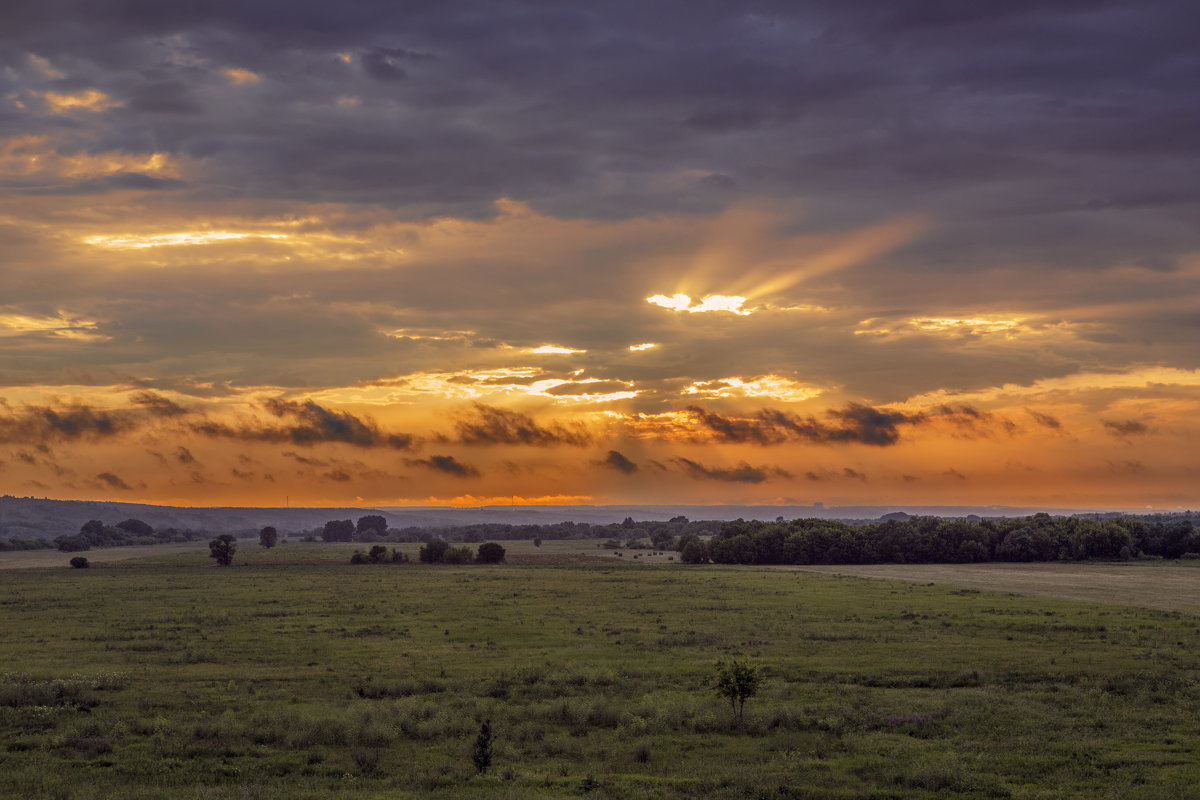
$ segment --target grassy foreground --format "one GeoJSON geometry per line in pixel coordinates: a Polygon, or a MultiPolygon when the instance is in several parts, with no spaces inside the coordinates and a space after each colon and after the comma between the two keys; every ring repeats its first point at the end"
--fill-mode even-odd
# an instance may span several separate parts
{"type": "Polygon", "coordinates": [[[687,567],[674,563],[517,564],[496,567],[350,566],[338,547],[294,545],[249,556],[250,565],[218,569],[200,552],[77,570],[24,569],[0,572],[0,796],[30,798],[560,798],[658,798],[1195,797],[1200,776],[1194,745],[1200,738],[1200,620],[1193,615],[759,568],[687,567]],[[736,655],[759,665],[765,678],[740,727],[710,687],[716,661],[736,655]],[[481,777],[472,764],[472,746],[485,718],[495,732],[493,766],[481,777]]]}

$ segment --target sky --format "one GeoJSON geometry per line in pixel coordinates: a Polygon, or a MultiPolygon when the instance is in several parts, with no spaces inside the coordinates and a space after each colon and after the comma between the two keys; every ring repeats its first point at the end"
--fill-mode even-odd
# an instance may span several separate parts
{"type": "Polygon", "coordinates": [[[210,2],[7,0],[0,11],[0,486],[9,495],[193,505],[780,504],[1002,505],[1174,509],[1200,506],[1200,8],[1190,0],[1013,0],[1007,3],[746,1],[210,2]]]}

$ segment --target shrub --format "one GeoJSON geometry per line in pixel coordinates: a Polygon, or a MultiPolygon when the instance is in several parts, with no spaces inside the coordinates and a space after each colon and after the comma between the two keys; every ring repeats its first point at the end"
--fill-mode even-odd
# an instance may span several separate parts
{"type": "Polygon", "coordinates": [[[69,562],[70,566],[77,569],[89,568],[90,566],[88,559],[84,557],[74,557],[69,562]]]}
{"type": "Polygon", "coordinates": [[[758,668],[750,664],[734,659],[728,662],[718,662],[714,686],[717,694],[729,700],[739,723],[742,719],[745,701],[756,694],[760,680],[758,668]]]}
{"type": "Polygon", "coordinates": [[[235,537],[231,534],[226,533],[218,536],[209,542],[210,552],[210,557],[216,559],[219,566],[230,566],[237,547],[235,537]]]}
{"type": "Polygon", "coordinates": [[[472,562],[474,558],[474,554],[470,546],[465,546],[453,547],[448,548],[443,555],[442,562],[449,564],[468,564],[472,562]]]}
{"type": "Polygon", "coordinates": [[[423,563],[442,563],[445,555],[449,547],[448,543],[439,539],[433,539],[421,547],[419,551],[419,560],[423,563]]]}
{"type": "Polygon", "coordinates": [[[473,747],[472,760],[478,774],[484,774],[491,765],[493,754],[493,735],[490,722],[485,719],[481,725],[473,747]]]}
{"type": "Polygon", "coordinates": [[[499,544],[494,542],[487,542],[480,545],[477,552],[476,559],[478,563],[490,564],[501,563],[505,561],[505,548],[499,544]]]}
{"type": "Polygon", "coordinates": [[[709,558],[706,545],[701,539],[693,537],[684,546],[679,558],[683,563],[690,564],[703,564],[708,562],[709,558]]]}

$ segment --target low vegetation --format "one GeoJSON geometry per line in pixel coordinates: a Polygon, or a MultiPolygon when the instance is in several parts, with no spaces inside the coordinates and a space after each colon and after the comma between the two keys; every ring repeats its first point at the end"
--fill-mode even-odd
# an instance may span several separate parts
{"type": "MultiPolygon", "coordinates": [[[[281,549],[239,551],[237,569],[217,569],[203,551],[154,562],[123,562],[83,571],[62,568],[6,571],[0,632],[0,796],[28,798],[267,798],[803,798],[1152,798],[1189,796],[1200,777],[1192,751],[1200,703],[1199,621],[1193,615],[771,569],[636,562],[593,548],[595,561],[555,567],[554,542],[533,550],[547,561],[494,567],[414,563],[401,569],[364,569],[345,563],[349,546],[293,544],[281,549]]],[[[1141,573],[1192,568],[1147,565],[1127,568],[1141,573]]]]}

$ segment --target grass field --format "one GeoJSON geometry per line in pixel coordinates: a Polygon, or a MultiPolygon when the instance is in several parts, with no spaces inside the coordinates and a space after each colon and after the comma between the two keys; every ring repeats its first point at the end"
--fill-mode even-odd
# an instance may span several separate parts
{"type": "MultiPolygon", "coordinates": [[[[236,567],[218,568],[195,546],[76,570],[64,567],[1,570],[0,796],[26,798],[269,798],[542,797],[665,798],[1196,797],[1200,774],[1194,749],[1200,730],[1200,619],[1187,613],[1024,596],[967,587],[928,585],[935,577],[907,574],[912,583],[767,568],[694,567],[549,541],[541,549],[515,542],[504,566],[349,566],[350,546],[291,543],[268,552],[243,542],[236,567]],[[765,678],[741,725],[710,687],[716,661],[734,656],[756,663],[765,678]],[[495,730],[493,767],[478,776],[471,748],[485,718],[495,730]]],[[[1174,574],[1162,565],[1142,569],[1148,575],[1174,574]]]]}

